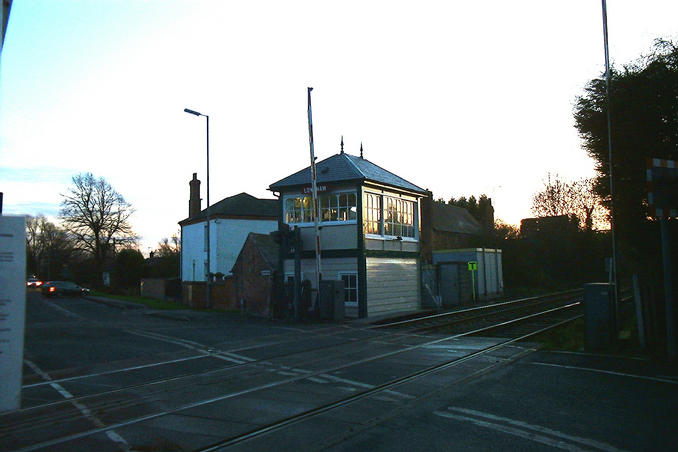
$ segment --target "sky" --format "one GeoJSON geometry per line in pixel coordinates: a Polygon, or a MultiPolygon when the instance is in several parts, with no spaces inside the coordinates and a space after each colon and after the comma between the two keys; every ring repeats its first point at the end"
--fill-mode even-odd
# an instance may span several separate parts
{"type": "MultiPolygon", "coordinates": [[[[309,165],[306,87],[312,87],[315,154],[321,160],[339,152],[342,134],[346,152],[357,155],[362,141],[365,158],[444,199],[484,194],[492,197],[496,218],[515,225],[530,215],[531,201],[549,172],[571,180],[596,174],[574,127],[573,106],[588,81],[604,73],[604,57],[601,2],[593,0],[437,1],[360,1],[14,0],[0,61],[0,191],[4,193],[3,213],[44,215],[56,222],[60,203],[74,175],[89,172],[108,181],[136,209],[131,220],[144,255],[180,229],[177,223],[188,215],[189,181],[195,171],[202,182],[203,209],[206,201],[206,119],[184,113],[186,107],[210,116],[210,202],[243,192],[272,199],[268,185],[309,165]]],[[[678,40],[678,1],[607,1],[611,64],[618,68],[648,53],[656,37],[678,40]]]]}

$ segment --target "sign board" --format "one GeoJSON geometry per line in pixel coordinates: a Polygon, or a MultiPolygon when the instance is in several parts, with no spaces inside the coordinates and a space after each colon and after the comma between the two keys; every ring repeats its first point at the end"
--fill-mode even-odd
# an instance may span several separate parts
{"type": "Polygon", "coordinates": [[[25,217],[0,215],[0,412],[19,409],[21,392],[23,357],[25,310],[26,296],[26,260],[25,217]]]}
{"type": "MultiPolygon", "coordinates": [[[[323,185],[317,185],[317,192],[323,192],[327,191],[327,186],[323,185]]],[[[308,186],[310,187],[304,187],[303,192],[304,194],[308,194],[312,193],[312,187],[308,186]]]]}
{"type": "Polygon", "coordinates": [[[477,261],[471,261],[467,264],[469,272],[470,271],[477,271],[478,267],[478,265],[477,261]]]}
{"type": "Polygon", "coordinates": [[[648,159],[646,176],[647,180],[648,202],[650,209],[650,215],[654,217],[661,218],[678,217],[678,165],[676,161],[660,159],[648,159]]]}

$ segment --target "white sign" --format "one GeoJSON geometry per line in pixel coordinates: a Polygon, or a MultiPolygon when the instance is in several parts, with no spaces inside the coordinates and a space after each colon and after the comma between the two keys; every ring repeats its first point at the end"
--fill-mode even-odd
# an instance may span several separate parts
{"type": "Polygon", "coordinates": [[[0,215],[0,412],[19,409],[21,392],[26,292],[26,260],[25,217],[0,215]]]}
{"type": "MultiPolygon", "coordinates": [[[[317,192],[325,192],[327,189],[328,188],[324,185],[318,185],[316,186],[317,192]]],[[[312,187],[304,187],[303,192],[304,194],[308,194],[312,193],[312,187]]]]}

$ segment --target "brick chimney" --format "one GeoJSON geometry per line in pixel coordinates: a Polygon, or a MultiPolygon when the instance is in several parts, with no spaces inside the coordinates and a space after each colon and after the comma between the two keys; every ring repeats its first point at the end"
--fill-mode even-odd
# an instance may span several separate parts
{"type": "Polygon", "coordinates": [[[197,173],[193,173],[193,179],[189,183],[190,190],[189,207],[189,218],[192,218],[200,213],[201,209],[200,186],[201,182],[197,178],[197,173]]]}
{"type": "Polygon", "coordinates": [[[489,197],[487,203],[481,207],[480,217],[481,216],[480,221],[485,233],[491,234],[494,229],[494,208],[492,205],[492,199],[489,197]]]}

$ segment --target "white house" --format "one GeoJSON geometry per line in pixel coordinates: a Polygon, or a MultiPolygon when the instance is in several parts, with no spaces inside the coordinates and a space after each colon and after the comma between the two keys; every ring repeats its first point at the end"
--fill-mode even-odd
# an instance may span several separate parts
{"type": "Polygon", "coordinates": [[[199,183],[194,172],[191,184],[191,196],[189,202],[189,217],[179,222],[181,229],[181,282],[205,281],[207,265],[207,216],[209,212],[210,234],[210,273],[229,275],[234,264],[247,237],[250,232],[267,234],[278,229],[278,201],[274,199],[259,199],[246,193],[242,193],[225,198],[206,209],[200,211],[199,183]]]}

